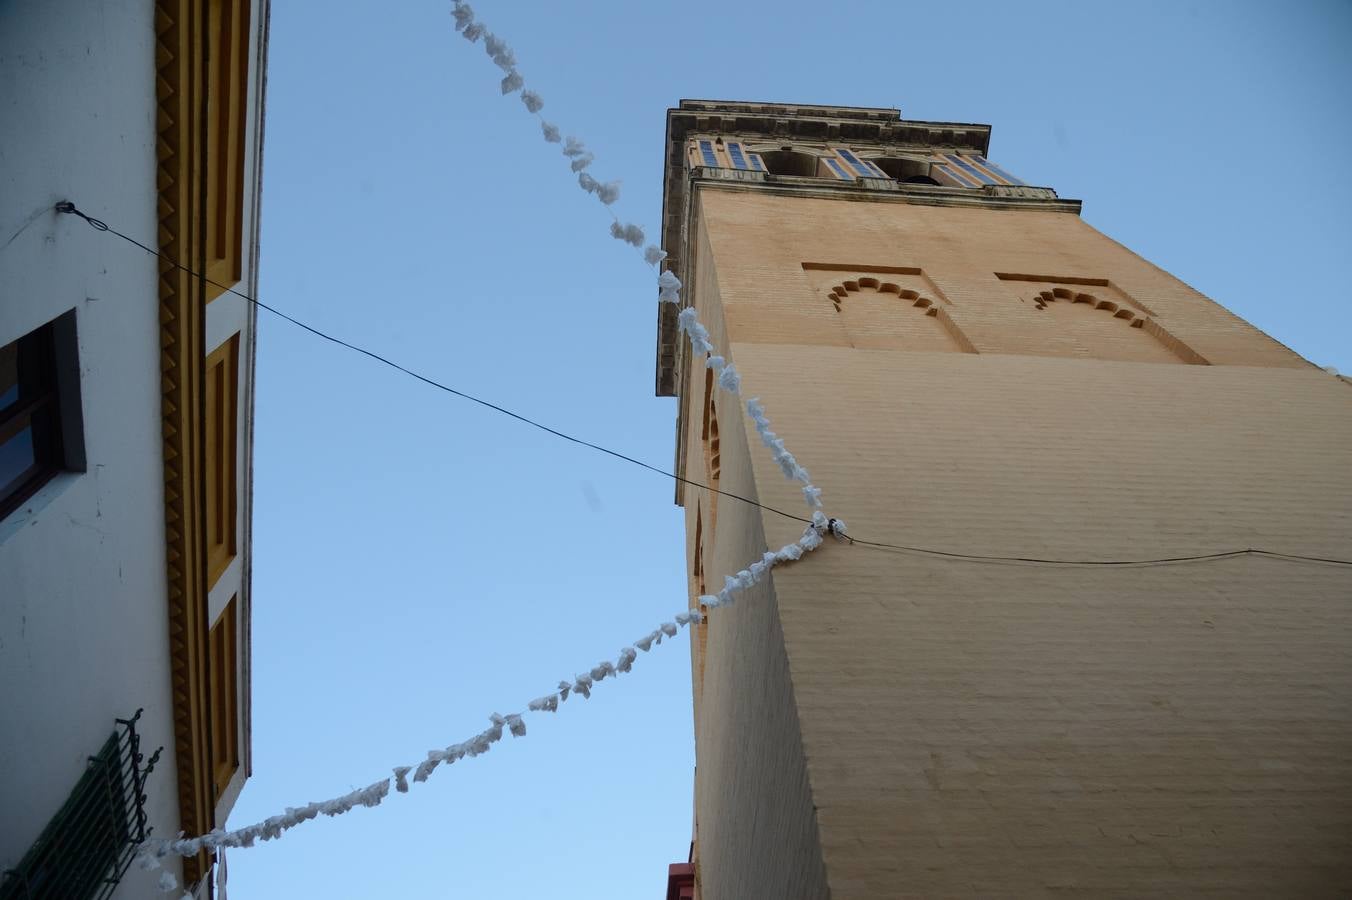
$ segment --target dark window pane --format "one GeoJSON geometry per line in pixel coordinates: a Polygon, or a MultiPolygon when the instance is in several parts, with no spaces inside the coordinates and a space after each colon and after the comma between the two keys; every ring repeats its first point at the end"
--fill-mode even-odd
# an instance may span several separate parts
{"type": "Polygon", "coordinates": [[[853,176],[849,174],[839,165],[835,159],[827,158],[825,160],[828,166],[837,177],[842,180],[853,180],[853,176]]]}
{"type": "Polygon", "coordinates": [[[951,153],[946,155],[956,166],[960,167],[965,173],[983,183],[990,184],[998,183],[993,178],[978,169],[965,160],[961,155],[951,153]]]}
{"type": "Polygon", "coordinates": [[[34,447],[32,425],[28,424],[0,445],[0,495],[6,495],[19,485],[30,473],[36,462],[34,447]]]}
{"type": "Polygon", "coordinates": [[[84,464],[78,425],[63,418],[63,392],[67,394],[75,415],[79,412],[75,311],[71,311],[0,347],[0,519],[8,515],[58,472],[67,468],[82,469],[84,464]],[[68,458],[65,443],[73,439],[76,455],[68,458]],[[63,388],[60,375],[63,370],[70,375],[63,388]]]}
{"type": "Polygon", "coordinates": [[[875,174],[848,149],[841,149],[838,152],[841,157],[846,160],[855,171],[862,177],[871,177],[875,174]]]}
{"type": "Polygon", "coordinates": [[[0,412],[13,405],[19,400],[18,355],[18,343],[11,343],[0,348],[0,412]]]}

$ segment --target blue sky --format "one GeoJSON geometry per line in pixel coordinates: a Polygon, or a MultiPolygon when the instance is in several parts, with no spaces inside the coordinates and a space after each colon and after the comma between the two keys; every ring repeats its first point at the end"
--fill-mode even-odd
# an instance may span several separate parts
{"type": "MultiPolygon", "coordinates": [[[[1026,181],[1084,201],[1083,218],[1319,364],[1352,371],[1344,259],[1352,240],[1352,182],[1340,170],[1350,135],[1352,7],[1346,4],[1140,3],[746,3],[704,8],[617,2],[481,3],[477,15],[514,47],[527,83],[545,96],[547,116],[595,150],[597,177],[624,180],[619,216],[655,228],[660,210],[664,111],[684,96],[899,107],[906,118],[991,123],[990,158],[1026,181]]],[[[686,605],[682,531],[670,481],[535,432],[323,343],[263,313],[260,318],[255,475],[252,774],[229,823],[232,827],[376,780],[395,765],[464,738],[616,651],[686,605]]],[[[675,401],[653,397],[655,285],[636,255],[609,237],[606,212],[581,190],[518,99],[499,96],[497,68],[453,31],[447,2],[273,4],[260,293],[265,302],[451,384],[663,467],[672,459],[675,401]]],[[[530,716],[528,736],[437,773],[428,784],[379,808],[314,822],[229,858],[230,888],[238,897],[660,898],[668,862],[684,860],[690,836],[693,755],[687,643],[682,639],[640,659],[633,673],[554,717],[530,716]]]]}

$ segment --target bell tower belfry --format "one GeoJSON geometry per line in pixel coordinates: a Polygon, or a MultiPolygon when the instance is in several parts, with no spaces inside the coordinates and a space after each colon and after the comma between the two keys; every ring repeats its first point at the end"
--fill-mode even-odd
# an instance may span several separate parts
{"type": "MultiPolygon", "coordinates": [[[[1232,549],[1347,558],[1352,505],[1352,388],[1082,221],[1079,202],[1022,180],[990,157],[988,125],[907,121],[894,109],[684,100],[667,116],[662,242],[685,297],[822,492],[826,513],[846,520],[860,544],[833,543],[775,572],[691,633],[696,746],[694,888],[703,900],[1084,894],[1277,896],[1352,887],[1352,861],[1332,824],[1352,822],[1352,656],[1352,569],[1232,549]]],[[[807,516],[798,487],[785,481],[734,397],[723,394],[677,329],[677,308],[660,303],[655,391],[678,399],[677,466],[681,476],[727,493],[678,484],[676,500],[685,510],[692,604],[727,576],[799,535],[803,524],[737,498],[807,516]]]]}

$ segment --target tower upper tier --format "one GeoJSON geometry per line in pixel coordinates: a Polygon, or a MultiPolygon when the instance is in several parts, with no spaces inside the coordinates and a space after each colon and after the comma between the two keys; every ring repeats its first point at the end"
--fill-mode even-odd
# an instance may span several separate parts
{"type": "MultiPolygon", "coordinates": [[[[689,253],[686,245],[693,187],[700,182],[716,182],[722,187],[821,197],[844,197],[935,205],[1034,207],[1079,214],[1080,201],[1060,199],[1052,188],[1028,185],[986,158],[991,132],[990,125],[902,120],[899,109],[699,100],[683,100],[667,113],[661,245],[669,252],[668,266],[685,280],[689,253]]],[[[656,392],[661,397],[674,395],[677,358],[674,307],[659,304],[656,392]]]]}

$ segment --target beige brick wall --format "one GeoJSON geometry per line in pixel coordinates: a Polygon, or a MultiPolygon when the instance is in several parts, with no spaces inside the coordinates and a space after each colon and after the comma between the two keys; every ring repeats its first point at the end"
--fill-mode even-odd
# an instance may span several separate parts
{"type": "MultiPolygon", "coordinates": [[[[703,898],[821,897],[844,898],[967,896],[1350,896],[1352,884],[1352,570],[1257,557],[1115,569],[979,563],[833,544],[773,576],[772,584],[713,616],[697,731],[697,817],[703,898]]],[[[865,539],[985,554],[1102,558],[1168,556],[1254,546],[1314,555],[1352,557],[1352,390],[1070,215],[817,200],[702,189],[691,296],[781,434],[824,491],[827,508],[865,539]],[[841,270],[920,269],[976,353],[858,348],[806,261],[841,270]],[[1075,289],[1115,296],[1211,365],[1202,365],[1137,329],[1056,346],[1060,320],[1033,308],[1033,284],[998,280],[994,273],[1105,281],[1075,289]],[[1153,362],[1132,361],[1131,341],[1149,337],[1153,362]]],[[[705,510],[705,568],[712,588],[762,550],[795,538],[799,525],[723,497],[712,535],[705,510]]],[[[803,504],[728,401],[721,417],[723,487],[796,512],[803,504]]],[[[704,373],[682,396],[687,477],[703,477],[698,424],[704,373]]],[[[1070,313],[1111,329],[1111,312],[1083,307],[1070,313]]],[[[691,530],[702,490],[684,493],[691,530]]]]}
{"type": "MultiPolygon", "coordinates": [[[[1072,215],[1060,212],[921,206],[899,203],[815,199],[705,188],[699,192],[699,215],[704,216],[719,263],[719,285],[734,340],[851,346],[840,317],[802,263],[833,266],[845,277],[877,268],[917,268],[947,301],[946,310],[981,353],[1043,353],[1058,331],[1028,301],[1019,299],[1032,285],[998,278],[996,273],[1109,281],[1108,299],[1129,298],[1153,313],[1152,318],[1212,365],[1305,366],[1295,354],[1164,271],[1143,260],[1072,215]]],[[[1078,289],[1094,293],[1093,285],[1078,289]]]]}
{"type": "MultiPolygon", "coordinates": [[[[692,655],[698,680],[701,636],[705,638],[703,690],[696,684],[695,725],[698,756],[696,774],[696,856],[702,897],[826,897],[827,889],[787,657],[773,592],[765,584],[749,592],[744,603],[722,610],[692,631],[692,655]]],[[[704,540],[704,570],[720,586],[724,574],[740,569],[765,547],[765,537],[756,508],[729,496],[715,497],[701,488],[685,489],[689,559],[693,562],[697,515],[704,540]]],[[[745,497],[755,497],[745,431],[739,427],[736,403],[720,403],[725,429],[721,489],[745,497]]],[[[694,373],[696,390],[682,399],[694,412],[687,414],[686,451],[695,480],[708,481],[701,430],[705,377],[701,370],[694,373]]],[[[703,316],[716,341],[725,345],[725,334],[715,306],[703,316]]],[[[693,293],[716,295],[712,267],[707,267],[693,293]]]]}

